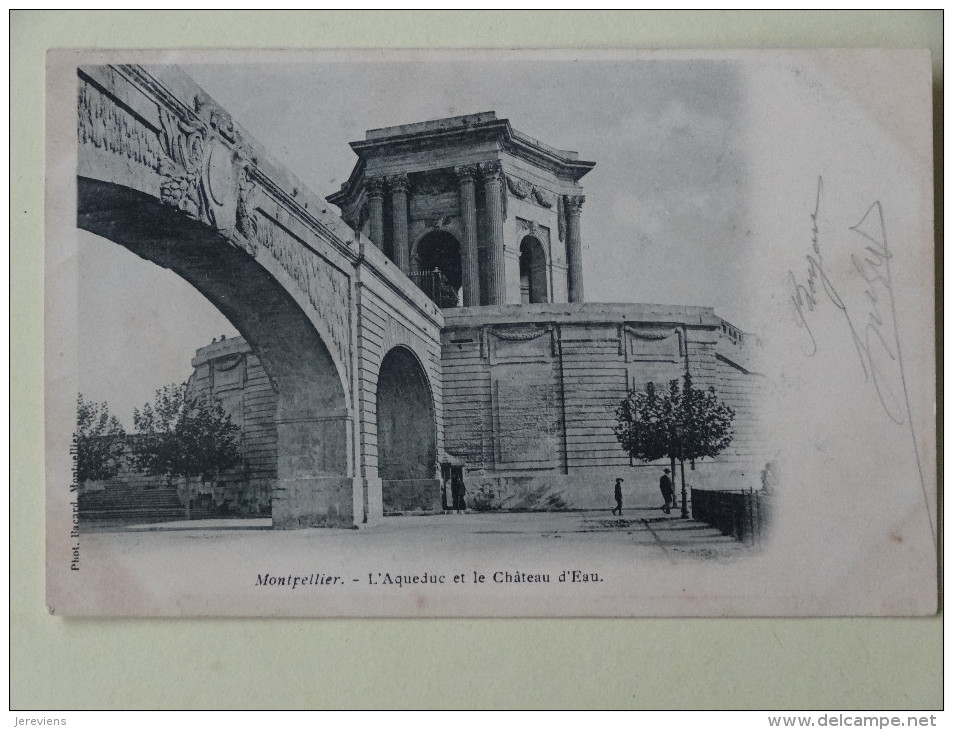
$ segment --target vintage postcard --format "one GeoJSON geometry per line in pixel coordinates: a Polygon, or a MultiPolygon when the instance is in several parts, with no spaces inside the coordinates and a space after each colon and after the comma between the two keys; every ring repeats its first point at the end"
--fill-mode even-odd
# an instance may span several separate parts
{"type": "Polygon", "coordinates": [[[937,474],[931,73],[928,51],[830,51],[818,52],[50,52],[47,73],[46,319],[47,601],[57,616],[588,616],[925,615],[937,610],[937,474]]]}

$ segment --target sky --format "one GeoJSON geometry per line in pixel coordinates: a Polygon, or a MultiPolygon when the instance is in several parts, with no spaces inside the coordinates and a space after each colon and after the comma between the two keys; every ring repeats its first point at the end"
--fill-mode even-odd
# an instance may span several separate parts
{"type": "MultiPolygon", "coordinates": [[[[582,219],[584,281],[587,301],[660,303],[708,306],[740,328],[746,330],[747,247],[751,245],[748,218],[748,169],[746,157],[745,77],[740,64],[731,61],[542,59],[500,61],[488,56],[421,61],[425,56],[389,58],[371,52],[342,60],[324,56],[312,63],[242,63],[187,65],[181,67],[278,160],[321,197],[335,192],[358,161],[348,142],[363,139],[367,129],[492,110],[523,133],[598,164],[582,181],[586,196],[582,219]]],[[[114,245],[81,231],[81,321],[92,323],[80,387],[88,398],[107,401],[128,427],[133,407],[148,401],[156,387],[188,378],[193,351],[223,334],[233,336],[237,331],[186,282],[114,245]],[[149,353],[149,378],[135,372],[123,352],[149,353]]]]}

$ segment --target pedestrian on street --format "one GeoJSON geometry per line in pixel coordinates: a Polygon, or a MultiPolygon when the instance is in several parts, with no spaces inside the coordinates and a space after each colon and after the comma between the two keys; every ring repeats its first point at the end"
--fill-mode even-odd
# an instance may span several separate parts
{"type": "Polygon", "coordinates": [[[615,481],[614,496],[616,503],[616,508],[612,509],[612,513],[614,516],[618,510],[618,516],[622,516],[622,486],[623,478],[617,478],[615,481]]]}
{"type": "Polygon", "coordinates": [[[670,514],[670,507],[674,502],[674,495],[673,486],[670,476],[669,478],[670,470],[666,467],[663,474],[660,479],[660,488],[664,501],[663,510],[666,514],[670,514]]]}
{"type": "Polygon", "coordinates": [[[462,477],[456,473],[452,473],[451,480],[451,484],[452,506],[454,511],[458,514],[466,510],[465,496],[466,492],[462,477]]]}

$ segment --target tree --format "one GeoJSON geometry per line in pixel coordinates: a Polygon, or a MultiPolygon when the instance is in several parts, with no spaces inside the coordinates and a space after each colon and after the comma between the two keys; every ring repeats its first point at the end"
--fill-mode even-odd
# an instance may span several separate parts
{"type": "Polygon", "coordinates": [[[735,415],[733,409],[719,401],[713,386],[704,392],[693,387],[690,373],[685,374],[683,388],[677,379],[670,381],[668,391],[663,394],[657,392],[652,382],[648,384],[645,391],[630,390],[617,410],[617,421],[614,431],[621,445],[633,458],[647,462],[668,458],[674,476],[676,459],[680,462],[682,487],[682,515],[687,515],[684,463],[716,456],[731,444],[733,434],[731,426],[735,415]]]}
{"type": "Polygon", "coordinates": [[[186,517],[190,519],[191,497],[188,479],[199,477],[203,483],[214,478],[216,474],[240,465],[242,458],[237,439],[239,429],[220,405],[205,398],[188,399],[185,384],[166,386],[156,392],[154,402],[134,411],[134,422],[137,434],[131,445],[134,464],[139,470],[154,476],[165,476],[170,485],[174,478],[183,477],[186,481],[186,517]]]}
{"type": "Polygon", "coordinates": [[[98,403],[85,400],[80,392],[77,397],[77,429],[74,433],[74,440],[76,451],[76,478],[79,483],[84,483],[89,480],[104,480],[116,476],[124,455],[126,435],[121,424],[115,416],[110,414],[107,402],[98,403]]]}

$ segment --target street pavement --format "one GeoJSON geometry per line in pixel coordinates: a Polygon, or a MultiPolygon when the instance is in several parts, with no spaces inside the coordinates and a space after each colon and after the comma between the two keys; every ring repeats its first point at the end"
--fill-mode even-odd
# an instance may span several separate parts
{"type": "Polygon", "coordinates": [[[557,541],[566,546],[577,543],[594,547],[618,545],[629,551],[677,561],[685,557],[716,559],[730,559],[750,552],[751,548],[707,525],[689,518],[681,518],[679,508],[666,515],[660,508],[627,508],[621,517],[613,515],[610,510],[570,511],[563,512],[457,513],[385,517],[380,524],[353,530],[334,528],[318,528],[288,531],[271,530],[271,519],[217,519],[93,527],[89,531],[109,540],[104,533],[126,533],[126,539],[115,534],[113,539],[125,543],[133,532],[146,539],[145,533],[161,533],[163,542],[178,539],[189,543],[238,539],[242,532],[256,532],[255,542],[267,551],[270,544],[280,551],[280,544],[290,541],[297,543],[309,536],[319,541],[336,536],[345,537],[349,543],[366,542],[368,548],[411,543],[432,544],[452,542],[481,547],[557,541]]]}
{"type": "Polygon", "coordinates": [[[224,615],[419,616],[722,615],[728,589],[765,551],[742,543],[700,522],[648,506],[626,508],[620,518],[607,509],[589,511],[415,515],[387,517],[376,525],[359,528],[271,529],[269,520],[201,520],[82,529],[78,540],[79,570],[71,573],[72,613],[83,615],[224,615]],[[307,590],[287,589],[291,577],[322,578],[307,590]],[[427,582],[428,588],[413,587],[416,580],[427,582]]]}

